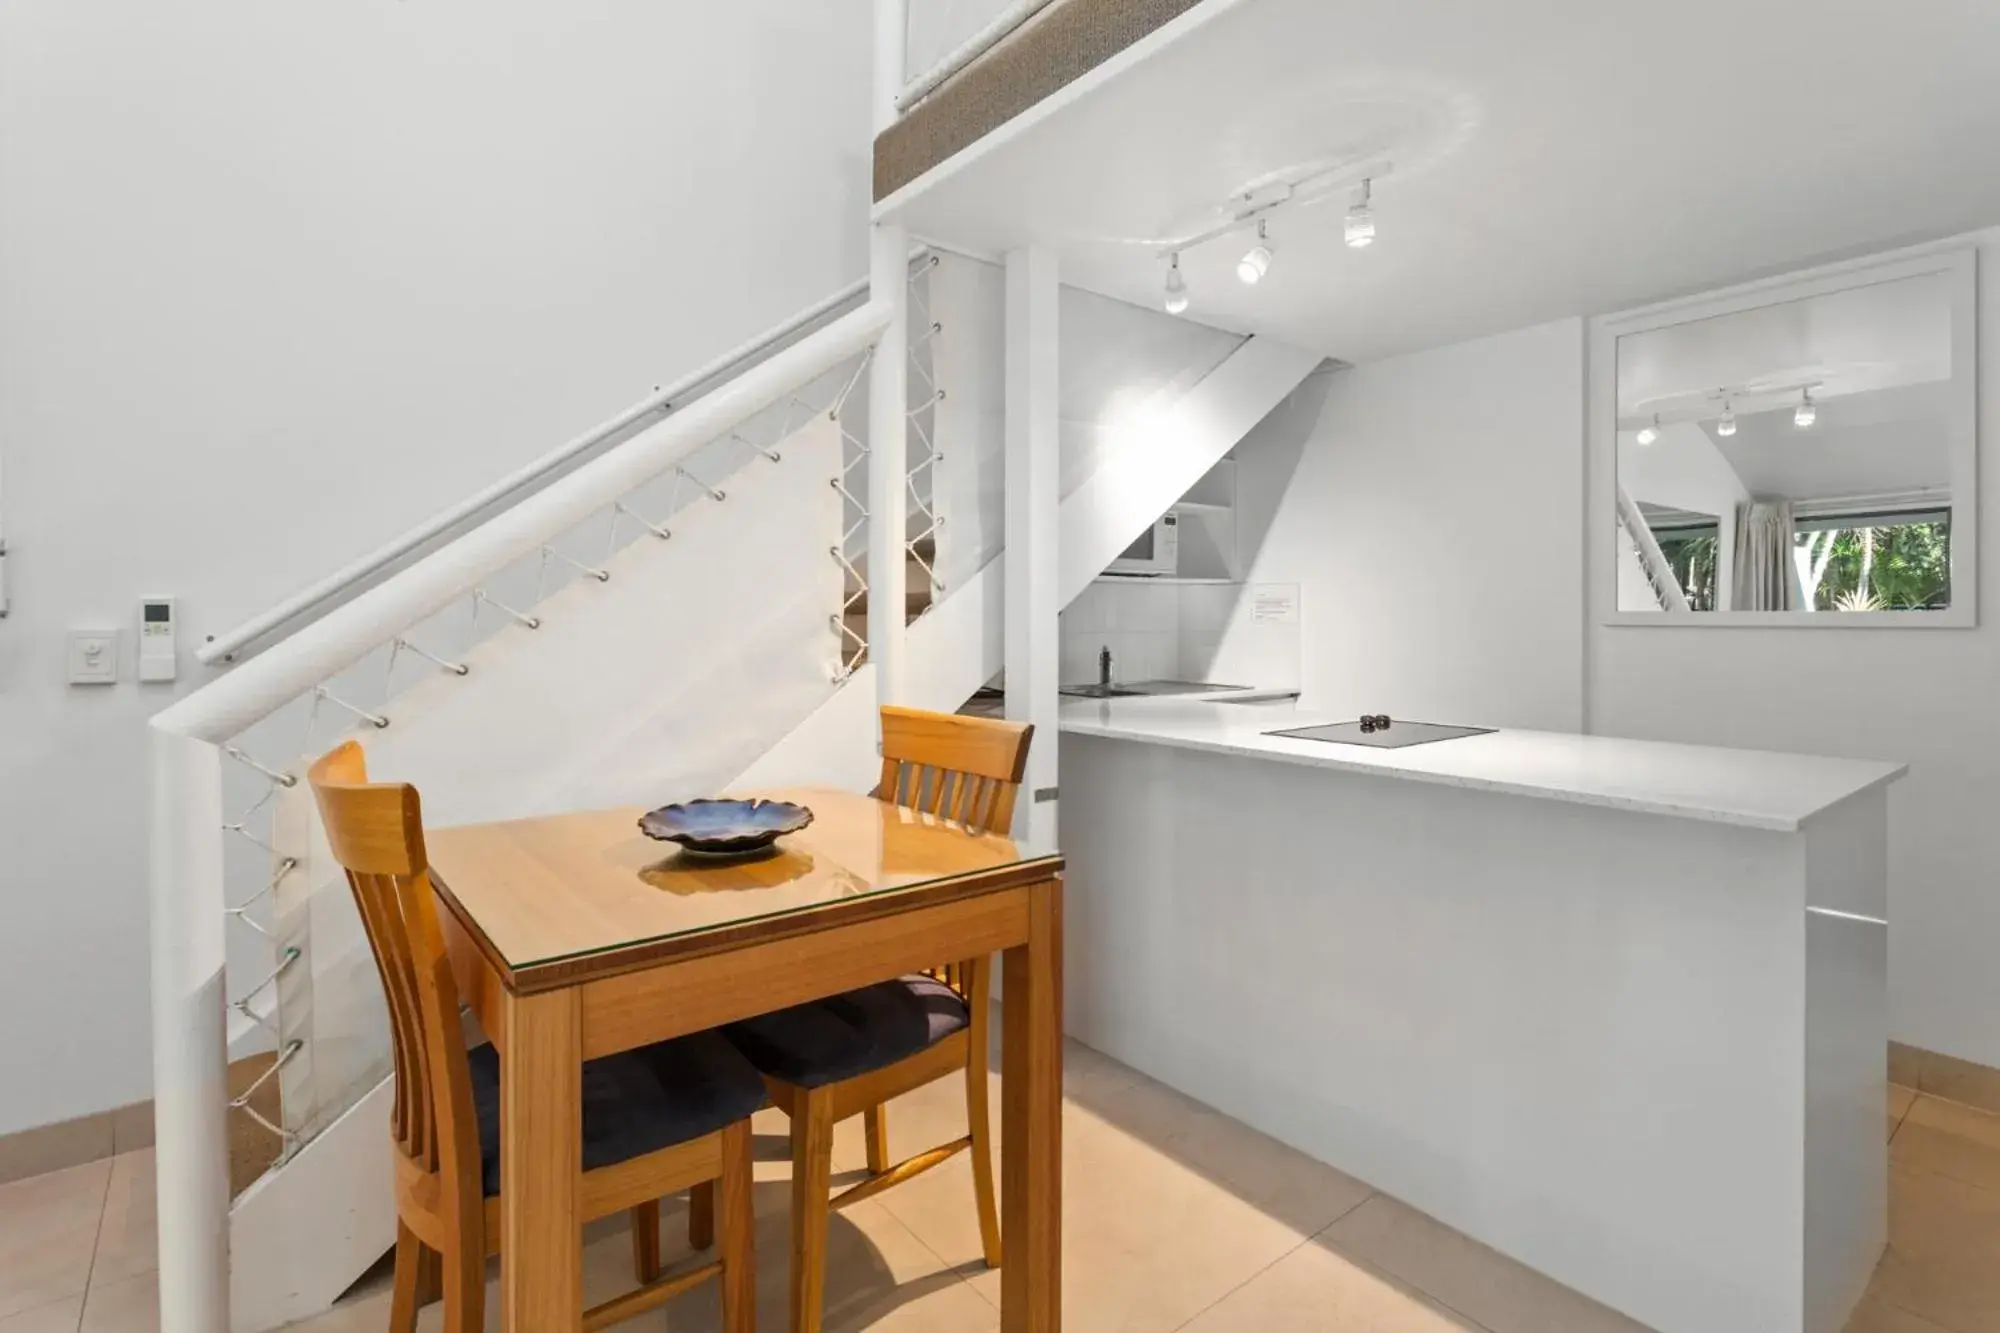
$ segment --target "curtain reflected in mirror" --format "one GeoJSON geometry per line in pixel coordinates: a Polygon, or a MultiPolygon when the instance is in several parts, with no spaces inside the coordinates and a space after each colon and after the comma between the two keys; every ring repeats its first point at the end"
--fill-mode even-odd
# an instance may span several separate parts
{"type": "Polygon", "coordinates": [[[1971,443],[1959,287],[1969,277],[1947,265],[1928,272],[1854,285],[1680,322],[1659,321],[1616,338],[1617,611],[1624,613],[1752,612],[1826,616],[1863,612],[1935,614],[1954,607],[1954,515],[1970,520],[1971,443]]]}

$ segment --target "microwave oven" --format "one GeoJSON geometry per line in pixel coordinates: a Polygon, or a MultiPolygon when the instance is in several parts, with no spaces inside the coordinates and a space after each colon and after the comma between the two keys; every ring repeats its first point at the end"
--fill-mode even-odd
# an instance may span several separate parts
{"type": "Polygon", "coordinates": [[[1108,574],[1130,576],[1173,576],[1178,574],[1178,516],[1170,511],[1159,518],[1117,558],[1112,561],[1106,570],[1108,574]]]}

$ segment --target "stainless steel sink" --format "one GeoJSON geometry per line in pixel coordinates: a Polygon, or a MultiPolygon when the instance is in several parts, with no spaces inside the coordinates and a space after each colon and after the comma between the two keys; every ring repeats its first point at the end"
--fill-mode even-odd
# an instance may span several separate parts
{"type": "Polygon", "coordinates": [[[1166,680],[1151,680],[1117,684],[1085,684],[1063,687],[1058,692],[1065,696],[1087,698],[1101,698],[1186,695],[1245,690],[1251,687],[1201,682],[1166,680]]]}
{"type": "Polygon", "coordinates": [[[1150,680],[1131,683],[1124,688],[1135,694],[1154,696],[1164,696],[1215,693],[1247,690],[1251,687],[1217,683],[1173,680],[1150,680]]]}

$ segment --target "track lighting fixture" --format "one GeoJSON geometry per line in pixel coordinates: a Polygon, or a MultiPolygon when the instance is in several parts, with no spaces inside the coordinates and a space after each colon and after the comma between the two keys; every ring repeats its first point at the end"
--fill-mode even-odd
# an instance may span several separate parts
{"type": "Polygon", "coordinates": [[[1372,181],[1364,177],[1346,217],[1345,228],[1345,243],[1352,248],[1364,248],[1374,242],[1376,229],[1370,203],[1372,181]]]}
{"type": "Polygon", "coordinates": [[[1170,257],[1170,265],[1165,285],[1164,309],[1171,314],[1180,314],[1188,309],[1190,301],[1188,290],[1179,265],[1180,255],[1175,251],[1170,257]]]}
{"type": "Polygon", "coordinates": [[[1636,440],[1639,445],[1644,446],[1650,445],[1657,440],[1659,433],[1659,415],[1655,413],[1651,423],[1641,428],[1637,433],[1636,440]]]}
{"type": "Polygon", "coordinates": [[[1717,425],[1717,434],[1724,437],[1734,436],[1737,429],[1737,423],[1731,404],[1725,398],[1723,411],[1717,425]]]}
{"type": "Polygon", "coordinates": [[[1794,413],[1794,426],[1799,429],[1809,428],[1815,423],[1817,412],[1816,405],[1812,399],[1810,387],[1801,389],[1801,401],[1794,413]]]}
{"type": "Polygon", "coordinates": [[[1273,257],[1273,252],[1268,243],[1266,222],[1259,220],[1257,232],[1257,244],[1243,256],[1237,267],[1237,276],[1246,285],[1256,285],[1267,272],[1273,257]]]}

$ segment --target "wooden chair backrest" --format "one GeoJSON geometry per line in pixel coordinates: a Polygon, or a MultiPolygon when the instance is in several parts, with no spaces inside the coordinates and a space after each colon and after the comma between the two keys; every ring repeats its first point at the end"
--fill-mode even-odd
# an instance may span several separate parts
{"type": "MultiPolygon", "coordinates": [[[[883,764],[876,798],[943,817],[976,832],[1009,833],[1033,732],[1030,724],[886,706],[881,709],[883,764]]],[[[925,969],[965,997],[975,1017],[974,1036],[981,1037],[989,994],[990,959],[984,956],[925,969]]]]}
{"type": "Polygon", "coordinates": [[[883,767],[876,797],[891,803],[937,815],[978,832],[1009,832],[1034,730],[1029,724],[887,706],[881,709],[883,767]]]}
{"type": "Polygon", "coordinates": [[[477,1128],[457,990],[437,918],[437,907],[429,879],[418,793],[410,784],[369,783],[362,747],[351,740],[314,762],[308,774],[331,850],[346,872],[381,976],[389,1009],[397,1085],[391,1133],[399,1150],[425,1172],[443,1174],[451,1184],[446,1194],[467,1190],[474,1201],[480,1197],[477,1128]]]}

